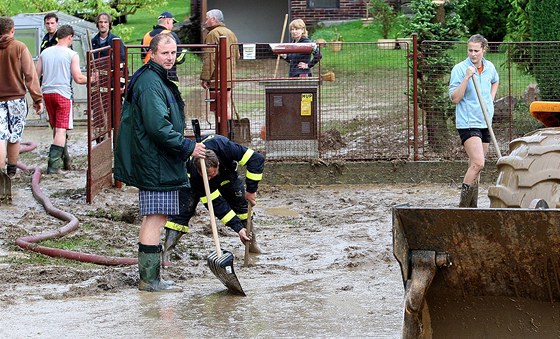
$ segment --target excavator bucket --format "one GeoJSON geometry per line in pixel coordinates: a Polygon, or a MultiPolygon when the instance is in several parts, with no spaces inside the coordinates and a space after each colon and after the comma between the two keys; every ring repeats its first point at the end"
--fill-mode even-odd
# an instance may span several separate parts
{"type": "MultiPolygon", "coordinates": [[[[560,209],[454,208],[417,208],[406,206],[393,207],[393,253],[400,265],[405,290],[403,338],[462,338],[527,338],[560,337],[560,209]]],[[[536,208],[547,207],[537,203],[536,208]]]]}

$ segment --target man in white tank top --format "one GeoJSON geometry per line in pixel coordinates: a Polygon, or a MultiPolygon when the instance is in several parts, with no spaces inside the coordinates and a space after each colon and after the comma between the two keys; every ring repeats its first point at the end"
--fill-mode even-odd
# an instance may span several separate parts
{"type": "Polygon", "coordinates": [[[72,26],[68,25],[59,26],[57,33],[58,44],[46,49],[41,54],[37,66],[37,73],[43,77],[42,86],[43,97],[49,118],[49,122],[53,130],[53,142],[50,148],[47,173],[59,173],[62,168],[69,169],[69,156],[67,150],[67,130],[73,129],[73,114],[72,107],[73,101],[72,80],[79,84],[87,84],[87,77],[82,74],[80,68],[79,56],[76,51],[71,49],[74,33],[72,26]]]}

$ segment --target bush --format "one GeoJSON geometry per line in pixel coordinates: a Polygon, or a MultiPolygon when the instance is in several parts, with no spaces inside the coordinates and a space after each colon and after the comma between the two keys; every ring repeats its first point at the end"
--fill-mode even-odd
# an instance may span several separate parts
{"type": "MultiPolygon", "coordinates": [[[[541,94],[543,100],[560,100],[560,88],[558,85],[558,79],[560,79],[560,69],[557,62],[560,58],[560,49],[538,44],[533,44],[532,57],[534,64],[533,73],[537,81],[541,94]]],[[[560,0],[531,0],[528,4],[532,41],[557,41],[560,34],[560,0]]]]}
{"type": "Polygon", "coordinates": [[[397,22],[398,17],[392,6],[387,3],[386,0],[371,0],[369,4],[369,12],[374,19],[380,23],[381,27],[381,34],[384,39],[388,38],[391,31],[397,22]]]}
{"type": "Polygon", "coordinates": [[[508,0],[495,0],[493,1],[470,1],[458,12],[466,26],[468,27],[470,34],[481,34],[489,41],[502,41],[506,35],[507,18],[514,9],[508,0]]]}

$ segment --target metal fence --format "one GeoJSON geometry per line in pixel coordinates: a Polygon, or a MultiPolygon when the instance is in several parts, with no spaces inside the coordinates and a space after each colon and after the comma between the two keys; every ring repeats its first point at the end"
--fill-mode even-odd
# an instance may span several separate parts
{"type": "MultiPolygon", "coordinates": [[[[403,42],[401,49],[383,49],[376,43],[326,43],[321,45],[322,59],[312,70],[312,78],[288,78],[288,63],[271,52],[269,45],[256,43],[254,49],[255,59],[247,59],[246,45],[238,45],[243,57],[237,62],[234,80],[231,85],[234,117],[248,120],[250,124],[252,147],[267,155],[269,159],[339,159],[356,160],[408,158],[410,134],[409,75],[408,44],[403,42]],[[274,98],[266,97],[272,92],[306,94],[308,89],[317,89],[316,106],[316,126],[311,127],[316,133],[311,138],[299,137],[281,122],[282,117],[277,117],[275,121],[270,121],[274,98]]],[[[199,118],[208,131],[216,128],[216,120],[209,103],[210,94],[200,87],[201,53],[214,53],[216,49],[200,49],[206,45],[180,45],[187,49],[190,56],[185,63],[177,66],[181,91],[186,104],[186,118],[199,118]]],[[[142,65],[140,46],[127,46],[129,75],[142,65]]],[[[286,112],[286,118],[301,112],[286,112]]]]}
{"type": "MultiPolygon", "coordinates": [[[[454,108],[448,96],[447,87],[452,66],[466,58],[466,42],[424,41],[414,54],[411,42],[405,41],[390,49],[380,43],[321,43],[322,59],[312,70],[312,78],[288,78],[288,63],[273,54],[269,44],[239,44],[242,58],[237,62],[235,76],[228,84],[232,89],[234,119],[239,118],[249,123],[251,133],[250,146],[266,155],[269,160],[305,160],[318,159],[327,161],[342,160],[416,160],[465,159],[454,124],[454,108]],[[294,116],[301,115],[306,99],[317,90],[311,109],[317,120],[310,119],[312,126],[293,120],[294,116]],[[416,56],[419,77],[418,86],[419,99],[416,111],[413,106],[414,80],[413,64],[416,56]],[[287,106],[282,113],[276,112],[275,106],[290,95],[295,95],[295,102],[287,106]],[[446,62],[445,67],[433,63],[433,58],[443,56],[446,62]],[[308,128],[312,133],[312,137],[297,137],[308,128]]],[[[494,127],[502,152],[506,154],[509,141],[541,126],[530,114],[528,108],[532,101],[540,98],[539,89],[536,85],[540,74],[551,71],[537,65],[546,63],[551,64],[549,51],[558,50],[558,42],[542,43],[491,43],[486,58],[494,63],[500,75],[500,86],[496,97],[494,127]]],[[[217,46],[195,45],[179,45],[188,51],[187,61],[177,66],[179,86],[186,104],[186,119],[198,118],[207,134],[216,130],[217,118],[211,107],[210,93],[200,86],[201,57],[203,53],[217,53],[217,46]]],[[[142,65],[141,46],[128,45],[127,49],[128,71],[130,75],[142,65]]]]}
{"type": "MultiPolygon", "coordinates": [[[[119,100],[113,100],[114,93],[112,89],[114,86],[115,74],[111,71],[114,67],[111,55],[101,56],[98,53],[94,59],[94,53],[91,51],[87,53],[87,69],[89,82],[87,86],[88,102],[87,108],[88,130],[88,156],[86,182],[86,202],[91,203],[95,195],[101,191],[103,187],[112,185],[112,166],[113,162],[112,151],[112,142],[113,112],[120,110],[119,100]]],[[[107,52],[112,50],[108,47],[96,50],[107,52]]],[[[116,95],[120,97],[120,90],[116,95]]],[[[120,78],[119,74],[115,75],[120,78]]]]}
{"type": "MultiPolygon", "coordinates": [[[[494,104],[495,109],[493,127],[502,155],[507,154],[510,141],[542,126],[529,112],[531,102],[541,99],[542,95],[537,83],[541,83],[558,65],[553,63],[554,57],[559,49],[559,42],[524,42],[520,43],[490,43],[485,58],[494,64],[500,77],[500,83],[494,104]]],[[[454,124],[455,108],[449,99],[447,89],[452,66],[468,58],[466,42],[424,41],[420,46],[419,68],[421,96],[427,100],[420,100],[422,136],[419,140],[421,159],[446,159],[465,158],[454,124]]],[[[543,97],[547,100],[559,100],[560,96],[549,92],[543,97]]],[[[490,157],[497,157],[495,150],[491,146],[490,157]]],[[[559,83],[556,78],[554,86],[559,83]]]]}

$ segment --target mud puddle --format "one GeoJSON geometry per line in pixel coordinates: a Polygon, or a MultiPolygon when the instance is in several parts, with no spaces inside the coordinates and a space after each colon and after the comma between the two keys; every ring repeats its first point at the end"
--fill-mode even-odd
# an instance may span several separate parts
{"type": "MultiPolygon", "coordinates": [[[[455,206],[458,199],[457,186],[433,184],[300,187],[263,185],[259,193],[254,222],[259,242],[265,253],[251,258],[251,267],[243,267],[244,250],[234,232],[219,225],[221,247],[234,253],[236,273],[248,297],[241,297],[229,294],[206,266],[206,256],[214,250],[207,212],[199,205],[197,216],[191,222],[189,233],[182,238],[173,259],[174,265],[164,271],[164,278],[174,280],[185,289],[182,293],[154,294],[136,291],[138,276],[136,267],[107,267],[48,257],[21,250],[13,243],[19,237],[62,227],[63,223],[43,213],[29,192],[30,176],[22,173],[14,183],[15,200],[12,208],[1,206],[0,237],[0,306],[3,310],[0,320],[0,336],[21,338],[90,337],[132,337],[163,336],[171,338],[202,337],[374,337],[399,338],[402,318],[403,289],[399,266],[392,254],[391,206],[407,203],[418,206],[435,207],[455,206]]],[[[75,215],[80,221],[79,230],[68,236],[94,239],[102,245],[94,249],[99,254],[136,257],[139,220],[131,222],[117,217],[119,212],[137,210],[137,192],[131,188],[106,190],[90,205],[86,204],[84,194],[85,161],[81,167],[60,176],[43,176],[41,184],[52,198],[54,205],[75,215]]],[[[24,159],[41,167],[46,161],[45,144],[24,159]]],[[[489,205],[483,188],[479,205],[483,207],[489,205]]],[[[86,156],[79,144],[72,148],[78,156],[86,156]]]]}

